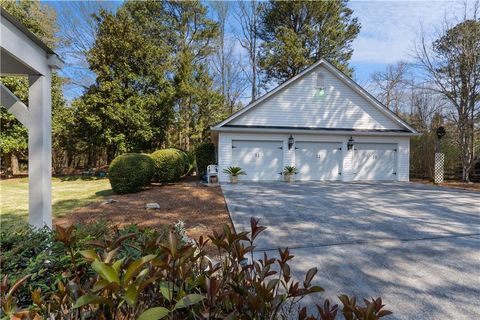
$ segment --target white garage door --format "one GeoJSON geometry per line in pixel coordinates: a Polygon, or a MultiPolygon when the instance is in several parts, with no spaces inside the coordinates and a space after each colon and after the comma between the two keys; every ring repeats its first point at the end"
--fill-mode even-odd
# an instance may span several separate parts
{"type": "Polygon", "coordinates": [[[396,144],[376,144],[358,143],[355,144],[354,157],[354,166],[355,180],[396,180],[396,144]]]}
{"type": "Polygon", "coordinates": [[[283,149],[282,151],[283,141],[278,141],[233,140],[232,143],[232,165],[241,167],[248,175],[239,177],[242,180],[251,180],[255,181],[264,180],[278,180],[282,177],[281,173],[283,169],[283,149]]]}
{"type": "Polygon", "coordinates": [[[296,180],[338,180],[341,176],[341,164],[342,156],[341,143],[319,142],[296,142],[295,160],[297,171],[296,180]]]}

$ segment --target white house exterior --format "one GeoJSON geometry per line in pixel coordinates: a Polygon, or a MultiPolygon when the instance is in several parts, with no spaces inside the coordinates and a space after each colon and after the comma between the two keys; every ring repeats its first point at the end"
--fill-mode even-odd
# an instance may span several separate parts
{"type": "Polygon", "coordinates": [[[296,180],[339,180],[343,181],[372,180],[409,181],[409,154],[410,136],[418,134],[414,129],[380,103],[357,84],[325,60],[321,60],[212,128],[212,137],[218,148],[218,162],[221,182],[228,181],[228,176],[221,171],[230,166],[240,166],[247,174],[239,179],[258,181],[279,180],[283,178],[281,173],[285,166],[293,166],[297,168],[296,180]]]}

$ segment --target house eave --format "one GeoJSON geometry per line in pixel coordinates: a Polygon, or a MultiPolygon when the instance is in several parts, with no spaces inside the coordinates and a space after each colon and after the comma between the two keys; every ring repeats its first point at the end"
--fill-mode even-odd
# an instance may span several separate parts
{"type": "Polygon", "coordinates": [[[225,132],[248,133],[284,133],[291,134],[295,133],[300,134],[314,134],[337,135],[354,135],[389,136],[418,136],[420,133],[403,130],[379,129],[360,129],[338,128],[325,128],[303,127],[295,127],[251,126],[227,125],[217,126],[211,128],[211,132],[225,132]]]}

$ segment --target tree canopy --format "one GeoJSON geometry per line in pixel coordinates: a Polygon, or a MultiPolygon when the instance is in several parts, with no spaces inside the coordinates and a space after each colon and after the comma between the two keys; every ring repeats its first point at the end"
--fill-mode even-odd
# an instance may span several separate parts
{"type": "Polygon", "coordinates": [[[360,31],[360,24],[357,19],[353,17],[353,11],[347,7],[347,0],[335,1],[276,1],[272,0],[263,5],[261,16],[262,21],[259,33],[260,37],[263,41],[261,48],[260,65],[266,74],[267,80],[285,81],[299,73],[305,68],[321,58],[327,59],[342,71],[350,75],[352,71],[348,64],[353,52],[351,44],[360,31]]]}

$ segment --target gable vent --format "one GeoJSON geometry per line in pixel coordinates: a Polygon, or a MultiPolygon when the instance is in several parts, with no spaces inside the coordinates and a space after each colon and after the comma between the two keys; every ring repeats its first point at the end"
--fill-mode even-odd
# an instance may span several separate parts
{"type": "Polygon", "coordinates": [[[324,90],[325,86],[325,77],[323,73],[322,72],[318,72],[317,74],[316,81],[316,89],[323,90],[324,90]]]}

